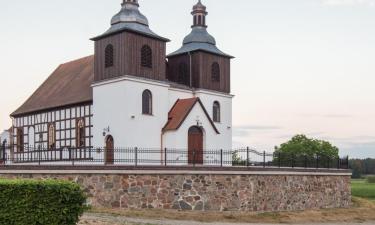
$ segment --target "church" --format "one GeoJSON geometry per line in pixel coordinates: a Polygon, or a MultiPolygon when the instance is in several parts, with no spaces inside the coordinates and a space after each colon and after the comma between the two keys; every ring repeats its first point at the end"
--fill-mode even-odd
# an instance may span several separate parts
{"type": "MultiPolygon", "coordinates": [[[[110,28],[106,32],[90,39],[95,43],[94,55],[61,64],[33,94],[15,111],[11,114],[12,121],[12,153],[16,159],[18,153],[30,152],[36,149],[52,150],[73,147],[83,149],[105,148],[107,152],[117,148],[142,148],[159,149],[160,153],[154,160],[162,160],[164,149],[184,149],[189,156],[194,148],[198,153],[198,163],[204,163],[203,152],[207,150],[232,149],[232,102],[230,70],[230,62],[233,57],[220,50],[217,46],[215,38],[208,33],[206,24],[207,10],[200,0],[192,9],[193,23],[190,33],[184,38],[181,48],[169,54],[166,53],[166,45],[170,40],[161,36],[150,29],[148,19],[140,12],[138,0],[123,0],[121,11],[112,17],[110,28]]],[[[107,164],[113,162],[117,156],[112,152],[105,156],[107,164]]],[[[76,157],[87,158],[86,153],[79,153],[76,157]]]]}

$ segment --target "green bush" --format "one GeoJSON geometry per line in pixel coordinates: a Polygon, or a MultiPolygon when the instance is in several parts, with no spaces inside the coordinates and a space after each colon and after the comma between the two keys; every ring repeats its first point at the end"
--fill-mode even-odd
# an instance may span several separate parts
{"type": "Polygon", "coordinates": [[[79,218],[82,214],[84,210],[84,205],[86,198],[79,185],[69,182],[53,180],[40,181],[32,180],[0,180],[0,225],[74,225],[78,223],[79,218]]]}
{"type": "Polygon", "coordinates": [[[370,183],[375,183],[375,176],[368,176],[367,178],[367,182],[370,183]]]}

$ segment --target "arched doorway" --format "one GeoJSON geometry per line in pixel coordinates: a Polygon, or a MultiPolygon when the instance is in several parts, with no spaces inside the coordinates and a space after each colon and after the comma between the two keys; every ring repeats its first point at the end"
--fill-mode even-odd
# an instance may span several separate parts
{"type": "Polygon", "coordinates": [[[113,165],[114,163],[114,140],[112,136],[110,135],[106,137],[106,141],[105,154],[104,152],[105,158],[105,164],[108,165],[113,165]]]}
{"type": "Polygon", "coordinates": [[[194,126],[189,129],[188,134],[188,163],[191,164],[203,164],[203,132],[201,128],[197,126],[194,126]]]}

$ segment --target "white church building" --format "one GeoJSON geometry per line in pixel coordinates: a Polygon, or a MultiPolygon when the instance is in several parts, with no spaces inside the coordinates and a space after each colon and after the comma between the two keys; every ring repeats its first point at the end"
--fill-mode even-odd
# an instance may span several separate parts
{"type": "MultiPolygon", "coordinates": [[[[116,161],[116,149],[127,148],[154,149],[159,153],[148,157],[163,161],[165,149],[177,149],[184,150],[189,163],[194,150],[196,163],[204,164],[203,152],[210,150],[232,149],[232,96],[230,88],[230,61],[233,57],[218,49],[215,38],[208,33],[206,22],[207,10],[200,0],[192,9],[193,23],[190,34],[186,36],[180,49],[167,55],[166,46],[169,40],[155,33],[150,29],[148,20],[139,10],[138,0],[123,0],[121,11],[112,18],[110,28],[102,34],[91,39],[95,44],[94,55],[62,64],[58,67],[24,104],[11,114],[13,123],[11,139],[12,146],[10,155],[16,161],[27,153],[29,162],[41,158],[32,152],[74,148],[76,160],[94,158],[100,151],[93,152],[87,149],[105,149],[105,162],[110,164],[116,161]]],[[[69,157],[64,154],[58,156],[51,154],[51,161],[57,161],[69,157]]]]}

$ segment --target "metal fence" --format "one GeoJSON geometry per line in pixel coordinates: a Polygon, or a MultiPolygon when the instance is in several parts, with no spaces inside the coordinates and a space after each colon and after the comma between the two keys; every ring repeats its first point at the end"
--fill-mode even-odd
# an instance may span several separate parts
{"type": "Polygon", "coordinates": [[[21,148],[17,148],[17,146],[8,146],[2,145],[0,151],[0,163],[3,165],[71,165],[75,166],[84,165],[119,165],[139,167],[142,166],[174,166],[201,166],[224,167],[248,167],[279,168],[314,168],[337,169],[349,169],[349,157],[339,158],[322,155],[297,155],[278,152],[270,153],[257,151],[247,147],[229,150],[221,149],[211,150],[207,149],[201,150],[174,149],[168,148],[161,149],[141,148],[115,148],[113,149],[85,147],[80,148],[68,147],[49,149],[36,148],[28,146],[21,148]],[[17,151],[17,149],[21,149],[24,151],[17,151]]]}

